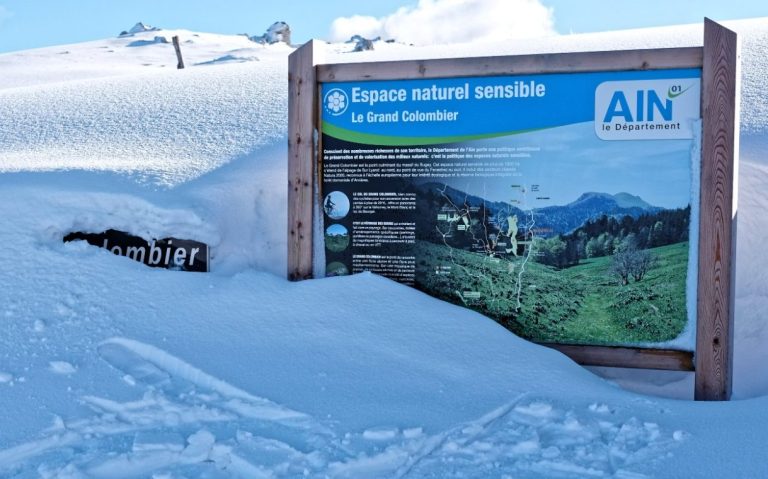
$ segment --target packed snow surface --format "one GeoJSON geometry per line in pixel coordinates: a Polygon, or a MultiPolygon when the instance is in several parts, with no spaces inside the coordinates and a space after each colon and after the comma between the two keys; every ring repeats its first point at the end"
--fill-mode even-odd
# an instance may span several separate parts
{"type": "MultiPolygon", "coordinates": [[[[370,274],[292,283],[286,281],[286,110],[288,45],[256,45],[245,37],[178,31],[140,32],[114,39],[0,55],[0,271],[0,478],[276,478],[287,477],[392,478],[765,477],[768,473],[763,447],[768,440],[768,374],[762,366],[768,358],[768,279],[762,232],[768,232],[768,80],[768,19],[727,23],[743,37],[743,64],[736,346],[735,402],[699,403],[632,394],[584,370],[560,354],[519,339],[489,319],[370,274]],[[199,274],[153,269],[80,242],[62,243],[63,234],[77,230],[100,231],[111,227],[147,238],[174,235],[211,244],[213,272],[199,274]],[[153,40],[159,35],[180,35],[187,69],[176,71],[174,47],[153,40]]],[[[458,45],[419,48],[377,42],[374,52],[351,53],[351,45],[327,45],[328,62],[699,45],[701,26],[682,27],[558,37],[512,44],[458,45]]],[[[690,387],[690,376],[674,373],[649,377],[643,389],[667,394],[690,387]]]]}

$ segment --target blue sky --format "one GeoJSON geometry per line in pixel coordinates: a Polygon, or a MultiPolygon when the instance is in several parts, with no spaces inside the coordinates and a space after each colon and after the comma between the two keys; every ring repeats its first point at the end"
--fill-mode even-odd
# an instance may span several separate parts
{"type": "MultiPolygon", "coordinates": [[[[219,33],[241,33],[260,34],[275,20],[284,20],[292,27],[294,43],[300,43],[312,38],[329,39],[332,22],[337,18],[363,15],[379,19],[390,16],[402,7],[416,7],[419,0],[378,0],[371,2],[356,0],[327,0],[323,2],[292,0],[261,2],[250,0],[133,0],[125,1],[103,0],[0,0],[0,52],[4,52],[99,39],[114,36],[139,21],[166,28],[180,28],[219,33]]],[[[768,2],[757,0],[726,2],[719,0],[646,0],[642,1],[570,0],[538,0],[541,5],[552,9],[553,30],[558,33],[577,33],[698,22],[705,16],[718,20],[768,16],[768,2]]],[[[466,0],[479,6],[471,7],[485,22],[498,17],[497,10],[503,8],[508,11],[511,0],[466,0]]],[[[465,15],[455,15],[456,27],[470,29],[465,15]]],[[[446,0],[421,0],[427,3],[440,3],[446,0]]],[[[538,3],[534,0],[518,0],[522,3],[538,3]]]]}

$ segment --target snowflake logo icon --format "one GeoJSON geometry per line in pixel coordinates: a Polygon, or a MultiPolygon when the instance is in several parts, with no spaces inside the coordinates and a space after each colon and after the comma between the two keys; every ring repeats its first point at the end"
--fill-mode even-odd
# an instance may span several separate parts
{"type": "Polygon", "coordinates": [[[334,88],[327,92],[324,102],[327,110],[331,115],[336,116],[343,114],[346,110],[349,103],[347,95],[342,89],[334,88]]]}

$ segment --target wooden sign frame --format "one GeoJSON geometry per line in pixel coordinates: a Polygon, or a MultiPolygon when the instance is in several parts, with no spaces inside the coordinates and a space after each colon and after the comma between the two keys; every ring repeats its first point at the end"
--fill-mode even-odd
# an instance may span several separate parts
{"type": "Polygon", "coordinates": [[[701,114],[702,118],[700,214],[699,221],[698,294],[695,355],[685,351],[617,347],[547,344],[585,365],[695,371],[695,400],[729,400],[732,390],[735,241],[737,202],[738,115],[740,75],[738,38],[735,33],[705,18],[703,47],[444,59],[365,63],[321,64],[318,55],[322,46],[318,41],[310,41],[289,56],[288,223],[288,279],[293,280],[313,278],[314,223],[319,215],[320,129],[320,84],[327,82],[393,80],[557,73],[631,71],[688,68],[702,68],[701,114]]]}

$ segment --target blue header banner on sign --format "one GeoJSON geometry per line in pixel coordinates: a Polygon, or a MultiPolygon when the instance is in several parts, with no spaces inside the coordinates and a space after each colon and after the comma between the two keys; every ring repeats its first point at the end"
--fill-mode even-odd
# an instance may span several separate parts
{"type": "Polygon", "coordinates": [[[595,122],[596,135],[604,140],[645,139],[665,139],[672,129],[679,138],[688,137],[690,128],[688,120],[698,116],[701,69],[675,69],[665,70],[527,75],[414,80],[324,83],[321,90],[323,133],[343,140],[367,144],[396,145],[444,143],[509,135],[585,122],[595,122]]]}

